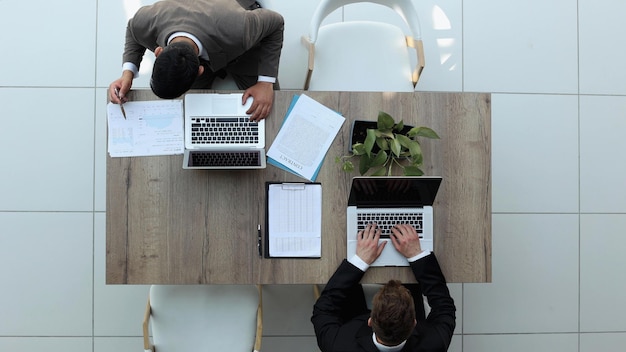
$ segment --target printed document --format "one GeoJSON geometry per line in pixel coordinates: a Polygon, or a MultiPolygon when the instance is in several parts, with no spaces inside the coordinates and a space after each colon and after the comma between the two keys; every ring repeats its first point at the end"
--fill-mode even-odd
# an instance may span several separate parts
{"type": "Polygon", "coordinates": [[[267,257],[298,257],[319,258],[321,254],[321,236],[322,194],[321,183],[279,183],[267,185],[267,216],[268,222],[266,235],[267,257]]]}
{"type": "Polygon", "coordinates": [[[125,157],[184,154],[183,100],[156,100],[154,101],[146,101],[128,102],[123,105],[127,116],[125,120],[119,105],[111,103],[107,104],[108,136],[108,151],[111,157],[125,157]]]}
{"type": "Polygon", "coordinates": [[[329,148],[345,120],[343,116],[305,95],[300,95],[288,112],[281,128],[267,154],[269,163],[287,170],[310,181],[314,181],[321,165],[329,148]]]}

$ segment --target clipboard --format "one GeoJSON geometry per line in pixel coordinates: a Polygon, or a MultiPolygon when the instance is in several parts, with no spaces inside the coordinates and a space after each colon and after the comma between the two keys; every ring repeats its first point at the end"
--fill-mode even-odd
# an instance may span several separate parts
{"type": "Polygon", "coordinates": [[[266,182],[266,224],[264,238],[264,258],[321,258],[321,238],[322,188],[321,183],[317,182],[266,182]]]}

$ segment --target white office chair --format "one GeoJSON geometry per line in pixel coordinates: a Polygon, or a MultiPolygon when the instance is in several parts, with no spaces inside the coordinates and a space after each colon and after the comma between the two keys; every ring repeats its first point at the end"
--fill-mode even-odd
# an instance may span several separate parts
{"type": "Polygon", "coordinates": [[[414,91],[425,64],[424,53],[418,14],[410,0],[322,0],[312,18],[308,36],[303,36],[302,41],[309,53],[307,74],[304,86],[304,90],[365,91],[414,91]],[[347,21],[320,26],[325,17],[341,6],[361,2],[369,2],[386,6],[394,10],[407,24],[411,31],[411,35],[406,35],[399,27],[386,23],[370,21],[347,21]],[[417,64],[412,68],[410,56],[414,48],[417,64]]]}
{"type": "Polygon", "coordinates": [[[144,350],[148,352],[183,352],[218,351],[247,352],[260,350],[262,334],[262,294],[261,286],[249,285],[153,285],[150,289],[150,293],[143,324],[144,350]],[[153,343],[149,340],[151,327],[153,343]]]}

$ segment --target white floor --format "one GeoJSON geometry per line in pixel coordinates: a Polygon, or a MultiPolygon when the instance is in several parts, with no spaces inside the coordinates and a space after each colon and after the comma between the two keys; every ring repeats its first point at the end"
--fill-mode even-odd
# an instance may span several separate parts
{"type": "MultiPolygon", "coordinates": [[[[450,284],[458,309],[458,325],[450,352],[504,351],[622,351],[626,342],[625,260],[626,198],[626,139],[622,138],[626,125],[626,48],[623,44],[626,24],[622,19],[626,3],[614,0],[537,0],[513,1],[413,0],[421,16],[427,63],[419,91],[492,92],[493,282],[489,284],[450,284]]],[[[29,1],[0,1],[0,33],[4,33],[0,51],[0,99],[2,126],[0,130],[0,266],[0,351],[100,352],[141,350],[141,320],[147,292],[147,286],[107,286],[104,282],[105,238],[105,87],[119,75],[125,23],[139,5],[154,1],[124,0],[37,0],[29,1]]],[[[266,287],[264,351],[317,350],[309,318],[313,301],[309,286],[266,287]]],[[[280,78],[282,89],[300,89],[304,78],[307,56],[300,42],[317,1],[268,0],[287,19],[280,78]]],[[[393,14],[370,4],[346,9],[344,19],[382,17],[387,21],[399,22],[393,14]]],[[[135,83],[135,87],[148,87],[145,73],[135,83]]],[[[341,21],[340,12],[332,17],[341,21]]]]}

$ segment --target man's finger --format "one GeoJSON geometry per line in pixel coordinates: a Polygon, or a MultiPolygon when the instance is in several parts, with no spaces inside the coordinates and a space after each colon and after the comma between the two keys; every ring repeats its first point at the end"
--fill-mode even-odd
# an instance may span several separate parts
{"type": "Polygon", "coordinates": [[[378,246],[377,255],[377,257],[381,255],[382,251],[383,251],[385,246],[387,243],[388,242],[384,241],[378,246]]]}

